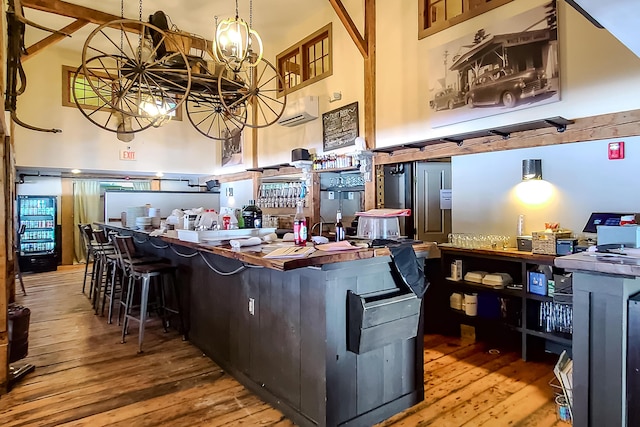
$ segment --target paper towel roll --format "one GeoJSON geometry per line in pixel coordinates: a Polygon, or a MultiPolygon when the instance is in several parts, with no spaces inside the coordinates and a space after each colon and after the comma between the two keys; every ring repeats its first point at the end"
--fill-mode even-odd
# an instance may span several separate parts
{"type": "Polygon", "coordinates": [[[458,310],[462,310],[462,301],[463,297],[461,293],[452,293],[450,297],[450,307],[453,309],[458,310]]]}
{"type": "Polygon", "coordinates": [[[258,237],[251,237],[247,239],[231,240],[230,239],[230,244],[232,248],[237,248],[245,246],[253,246],[258,245],[262,243],[262,240],[258,237]]]}
{"type": "Polygon", "coordinates": [[[477,314],[477,304],[478,306],[477,294],[465,294],[464,297],[464,306],[465,314],[469,316],[476,316],[477,314]]]}
{"type": "Polygon", "coordinates": [[[270,233],[261,237],[264,242],[272,242],[277,240],[278,238],[276,233],[270,233]]]}

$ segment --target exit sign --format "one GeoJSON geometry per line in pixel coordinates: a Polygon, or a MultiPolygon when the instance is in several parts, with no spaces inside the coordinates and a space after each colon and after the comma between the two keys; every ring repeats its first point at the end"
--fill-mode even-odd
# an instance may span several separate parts
{"type": "Polygon", "coordinates": [[[135,161],[136,159],[136,155],[135,151],[131,150],[120,150],[119,155],[119,160],[135,161]]]}

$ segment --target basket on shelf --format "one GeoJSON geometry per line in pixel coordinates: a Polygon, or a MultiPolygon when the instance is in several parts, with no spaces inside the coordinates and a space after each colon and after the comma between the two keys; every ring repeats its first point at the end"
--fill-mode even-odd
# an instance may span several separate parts
{"type": "Polygon", "coordinates": [[[544,231],[536,232],[532,232],[532,253],[539,254],[556,255],[556,245],[557,239],[571,237],[572,232],[568,230],[557,230],[559,231],[548,232],[544,231]]]}

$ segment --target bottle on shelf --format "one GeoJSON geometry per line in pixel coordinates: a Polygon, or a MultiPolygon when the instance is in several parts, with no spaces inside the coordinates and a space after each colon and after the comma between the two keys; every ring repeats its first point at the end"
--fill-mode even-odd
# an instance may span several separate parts
{"type": "Polygon", "coordinates": [[[306,217],[303,212],[303,200],[298,200],[297,205],[296,213],[294,217],[293,225],[294,235],[294,244],[300,246],[305,246],[306,244],[308,234],[307,221],[306,217]]]}
{"type": "Polygon", "coordinates": [[[338,210],[336,215],[335,232],[335,241],[338,242],[344,240],[345,236],[345,231],[342,222],[342,217],[341,212],[342,211],[338,210]]]}
{"type": "Polygon", "coordinates": [[[243,218],[244,228],[262,228],[262,210],[256,206],[254,200],[250,200],[248,205],[243,209],[241,215],[243,218]]]}

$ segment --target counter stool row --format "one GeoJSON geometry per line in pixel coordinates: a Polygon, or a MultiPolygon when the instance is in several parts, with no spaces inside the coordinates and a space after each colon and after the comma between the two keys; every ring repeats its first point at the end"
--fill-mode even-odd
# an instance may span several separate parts
{"type": "Polygon", "coordinates": [[[161,318],[164,331],[168,331],[170,314],[178,315],[180,329],[185,340],[186,334],[180,304],[179,288],[176,281],[176,266],[172,265],[169,260],[153,256],[144,256],[136,252],[132,236],[123,236],[113,233],[107,236],[103,230],[96,231],[89,225],[79,225],[86,247],[87,262],[83,284],[83,292],[85,292],[87,277],[91,277],[88,296],[92,301],[94,312],[103,314],[107,300],[109,301],[107,320],[111,324],[115,301],[119,300],[117,319],[119,324],[124,312],[124,318],[122,325],[122,340],[124,344],[131,319],[138,322],[138,353],[142,352],[142,344],[149,310],[154,309],[161,318]],[[91,274],[87,273],[89,261],[93,262],[91,274]],[[168,300],[175,301],[173,308],[168,306],[168,300]],[[172,298],[166,298],[166,292],[172,292],[172,298]],[[150,295],[154,297],[150,303],[150,295]]]}

